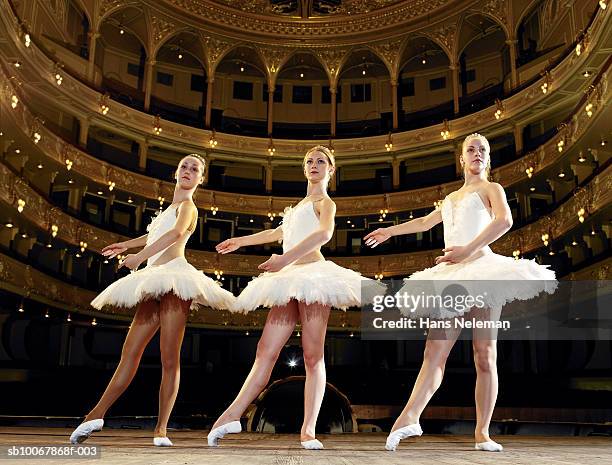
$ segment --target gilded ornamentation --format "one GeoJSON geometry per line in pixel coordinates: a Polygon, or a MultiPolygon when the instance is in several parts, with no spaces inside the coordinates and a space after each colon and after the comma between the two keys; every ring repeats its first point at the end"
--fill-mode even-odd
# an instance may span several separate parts
{"type": "Polygon", "coordinates": [[[209,69],[209,74],[214,74],[214,70],[219,62],[222,56],[231,48],[236,44],[234,44],[225,40],[210,36],[203,36],[202,40],[205,46],[209,69]]]}
{"type": "Polygon", "coordinates": [[[400,3],[400,0],[370,0],[366,1],[362,0],[343,0],[336,8],[330,11],[330,13],[335,14],[351,15],[367,13],[399,3],[400,3]]]}
{"type": "Polygon", "coordinates": [[[454,56],[454,52],[457,32],[457,22],[452,22],[441,25],[434,29],[425,30],[422,33],[441,46],[446,52],[450,58],[454,56]]]}
{"type": "Polygon", "coordinates": [[[167,18],[152,13],[150,23],[151,21],[151,31],[152,49],[155,50],[157,46],[176,29],[176,25],[167,18]]]}
{"type": "Polygon", "coordinates": [[[244,0],[240,1],[222,1],[216,2],[204,0],[166,0],[176,7],[185,11],[199,16],[206,21],[219,25],[223,25],[250,32],[266,34],[276,34],[280,33],[286,36],[294,36],[316,38],[341,34],[356,34],[379,29],[386,29],[432,13],[447,4],[449,0],[414,0],[407,2],[378,0],[373,2],[369,1],[358,1],[348,2],[356,13],[351,13],[351,21],[340,21],[334,16],[329,17],[329,21],[310,21],[306,19],[297,22],[294,17],[285,17],[275,13],[271,7],[268,11],[262,2],[244,0]],[[255,9],[258,4],[260,9],[256,11],[246,11],[255,9]]]}
{"type": "Polygon", "coordinates": [[[508,8],[507,0],[488,0],[485,4],[478,8],[478,10],[495,18],[504,25],[508,24],[507,16],[508,8]]]}
{"type": "Polygon", "coordinates": [[[270,14],[275,12],[269,1],[265,0],[213,0],[217,3],[220,3],[229,7],[237,9],[246,12],[251,13],[266,14],[270,14]]]}
{"type": "Polygon", "coordinates": [[[291,54],[293,53],[294,49],[286,47],[281,47],[265,46],[257,46],[257,49],[260,54],[265,65],[270,75],[276,75],[282,65],[291,54]]]}
{"type": "Polygon", "coordinates": [[[404,39],[398,39],[380,43],[371,44],[370,47],[376,51],[380,56],[382,56],[391,73],[392,77],[396,75],[396,68],[401,57],[401,50],[404,39]]]}
{"type": "Polygon", "coordinates": [[[317,56],[323,63],[326,70],[334,83],[340,71],[340,69],[342,64],[349,52],[349,50],[344,48],[323,48],[321,49],[316,49],[315,53],[317,56]]]}
{"type": "Polygon", "coordinates": [[[99,6],[99,17],[101,18],[105,16],[109,11],[114,9],[120,6],[124,5],[125,2],[122,0],[101,0],[99,6]]]}

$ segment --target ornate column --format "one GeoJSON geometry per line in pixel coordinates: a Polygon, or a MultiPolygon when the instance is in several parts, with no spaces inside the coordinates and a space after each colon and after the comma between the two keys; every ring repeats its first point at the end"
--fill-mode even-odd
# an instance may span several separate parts
{"type": "Polygon", "coordinates": [[[509,47],[509,55],[511,74],[511,88],[513,89],[517,87],[519,83],[518,80],[518,75],[516,67],[516,62],[517,56],[516,49],[516,45],[518,41],[515,39],[510,39],[505,42],[509,47]]]}
{"type": "Polygon", "coordinates": [[[49,184],[48,195],[50,198],[53,192],[53,191],[55,180],[57,176],[60,173],[57,171],[53,171],[50,173],[49,184]]]}
{"type": "Polygon", "coordinates": [[[394,156],[392,160],[392,184],[394,189],[398,189],[400,186],[400,160],[399,160],[394,156]]]}
{"type": "Polygon", "coordinates": [[[337,88],[330,86],[331,108],[331,124],[330,133],[332,137],[336,137],[336,132],[337,110],[337,88]]]}
{"type": "Polygon", "coordinates": [[[517,155],[521,155],[523,151],[523,126],[517,123],[515,123],[513,127],[514,138],[515,146],[515,152],[517,155]]]}
{"type": "Polygon", "coordinates": [[[148,153],[148,139],[145,139],[145,140],[139,143],[139,147],[138,152],[139,160],[138,164],[139,170],[144,171],[146,170],[146,165],[148,153]]]}
{"type": "Polygon", "coordinates": [[[453,94],[454,112],[456,114],[458,114],[460,110],[459,103],[459,67],[457,63],[452,63],[449,67],[451,71],[452,75],[453,94]]]}
{"type": "Polygon", "coordinates": [[[206,186],[208,182],[209,178],[209,174],[213,159],[213,157],[208,154],[208,151],[204,157],[205,161],[205,167],[202,186],[206,186]]]}
{"type": "Polygon", "coordinates": [[[87,72],[87,78],[90,83],[94,83],[95,57],[96,50],[96,46],[97,38],[101,35],[97,32],[91,32],[87,35],[89,35],[88,61],[87,72]]]}
{"type": "Polygon", "coordinates": [[[265,173],[265,188],[266,192],[270,193],[272,190],[272,183],[273,169],[271,163],[272,162],[268,162],[265,173]]]}
{"type": "Polygon", "coordinates": [[[394,130],[398,129],[399,118],[398,97],[398,84],[397,80],[393,79],[389,82],[391,82],[391,88],[392,94],[391,98],[392,102],[391,102],[393,114],[393,128],[394,130]]]}
{"type": "Polygon", "coordinates": [[[458,142],[457,141],[454,145],[454,155],[455,161],[456,175],[458,179],[462,179],[463,175],[463,169],[461,165],[460,161],[462,154],[462,143],[458,142]]]}
{"type": "Polygon", "coordinates": [[[145,88],[144,111],[149,111],[151,98],[152,87],[154,68],[156,61],[147,59],[145,64],[144,83],[145,88]]]}
{"type": "Polygon", "coordinates": [[[268,136],[271,136],[273,131],[273,115],[274,95],[275,85],[268,85],[268,97],[267,120],[267,132],[268,136]]]}
{"type": "Polygon", "coordinates": [[[82,148],[86,148],[87,144],[88,136],[88,132],[90,123],[88,119],[86,118],[79,118],[79,146],[82,148]]]}
{"type": "Polygon", "coordinates": [[[210,77],[207,80],[207,93],[206,100],[205,123],[205,128],[210,128],[211,122],[212,99],[213,95],[213,90],[214,78],[210,77]]]}

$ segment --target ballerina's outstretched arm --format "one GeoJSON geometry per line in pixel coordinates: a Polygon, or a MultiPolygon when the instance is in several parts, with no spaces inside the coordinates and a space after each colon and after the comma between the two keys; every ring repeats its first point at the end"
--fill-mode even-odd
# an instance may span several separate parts
{"type": "Polygon", "coordinates": [[[132,239],[125,241],[114,243],[104,247],[101,252],[102,255],[108,258],[113,258],[119,254],[131,248],[140,247],[145,246],[148,234],[145,235],[132,239]]]}
{"type": "Polygon", "coordinates": [[[425,216],[416,218],[407,222],[384,228],[379,228],[371,232],[364,237],[365,244],[373,248],[379,244],[386,241],[391,237],[399,235],[408,234],[426,231],[442,221],[440,210],[435,210],[425,216]]]}
{"type": "Polygon", "coordinates": [[[250,235],[226,239],[217,245],[216,248],[217,252],[221,254],[226,254],[234,251],[241,247],[247,246],[264,244],[277,241],[282,239],[282,225],[274,229],[269,229],[250,235]]]}

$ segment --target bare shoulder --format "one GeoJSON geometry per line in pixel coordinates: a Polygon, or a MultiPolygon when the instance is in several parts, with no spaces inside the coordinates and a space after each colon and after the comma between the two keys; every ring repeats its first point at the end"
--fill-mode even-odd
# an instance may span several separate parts
{"type": "Polygon", "coordinates": [[[327,196],[314,202],[315,209],[319,215],[324,211],[331,212],[335,216],[336,209],[336,205],[334,201],[329,197],[327,196]]]}
{"type": "Polygon", "coordinates": [[[336,205],[334,201],[329,197],[324,197],[324,198],[320,200],[319,204],[321,208],[332,209],[334,212],[336,209],[336,205]]]}
{"type": "Polygon", "coordinates": [[[189,199],[184,201],[180,203],[177,209],[179,212],[183,212],[189,214],[197,213],[197,207],[193,201],[193,200],[189,199]]]}
{"type": "Polygon", "coordinates": [[[503,187],[500,183],[494,182],[489,182],[485,187],[485,192],[490,196],[494,196],[498,197],[500,196],[505,198],[505,191],[503,187]]]}

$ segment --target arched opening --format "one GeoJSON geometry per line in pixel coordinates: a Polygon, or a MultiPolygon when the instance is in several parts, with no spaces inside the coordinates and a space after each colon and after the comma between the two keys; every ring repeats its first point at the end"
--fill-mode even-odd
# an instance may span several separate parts
{"type": "Polygon", "coordinates": [[[212,109],[211,116],[211,127],[229,133],[253,136],[265,137],[267,133],[267,87],[265,67],[258,53],[252,47],[240,46],[231,50],[222,58],[215,71],[215,96],[214,100],[217,107],[212,109]]]}
{"type": "Polygon", "coordinates": [[[133,7],[127,7],[112,14],[102,22],[96,50],[95,65],[102,70],[102,87],[111,94],[112,99],[139,110],[144,110],[144,74],[147,55],[145,47],[146,27],[143,11],[133,7]]]}
{"type": "Polygon", "coordinates": [[[507,37],[500,25],[487,16],[476,14],[466,17],[463,21],[459,38],[458,54],[459,58],[460,115],[469,114],[487,107],[493,104],[496,98],[503,98],[504,92],[504,79],[510,72],[510,53],[506,41],[507,37]]]}
{"type": "Polygon", "coordinates": [[[410,39],[401,56],[398,76],[399,126],[403,131],[438,124],[445,118],[449,119],[453,117],[453,101],[452,78],[450,70],[450,59],[441,47],[431,39],[421,36],[417,36],[410,39]]]}
{"type": "Polygon", "coordinates": [[[289,58],[279,71],[275,91],[282,93],[281,101],[274,104],[274,112],[273,137],[296,139],[328,139],[330,135],[331,112],[329,86],[329,78],[318,58],[310,52],[297,52],[289,58]]]}
{"type": "Polygon", "coordinates": [[[73,51],[83,58],[88,58],[89,48],[89,39],[88,35],[90,30],[90,23],[87,15],[81,7],[75,2],[71,0],[68,6],[66,28],[66,33],[69,35],[70,45],[74,47],[73,51]]]}
{"type": "Polygon", "coordinates": [[[164,119],[195,127],[204,127],[207,91],[207,75],[205,66],[203,62],[204,52],[201,41],[197,35],[187,32],[180,32],[169,39],[159,48],[155,56],[155,71],[152,81],[151,94],[150,113],[159,115],[164,119]]]}
{"type": "Polygon", "coordinates": [[[550,50],[543,50],[541,42],[541,31],[542,11],[546,2],[540,1],[527,12],[520,20],[516,35],[517,39],[517,67],[522,66],[532,61],[550,50]]]}
{"type": "Polygon", "coordinates": [[[390,75],[388,69],[379,56],[369,49],[363,48],[352,51],[343,65],[339,75],[337,87],[337,137],[359,137],[377,135],[392,130],[392,110],[390,98],[384,105],[382,101],[382,95],[390,95],[390,75]]]}
{"type": "MultiPolygon", "coordinates": [[[[305,376],[291,376],[272,383],[257,399],[255,409],[249,414],[248,431],[259,432],[293,434],[300,432],[303,419],[303,401],[305,376]]],[[[348,398],[331,383],[327,383],[324,399],[317,422],[317,433],[343,433],[356,431],[356,419],[352,411],[348,398]]]]}

